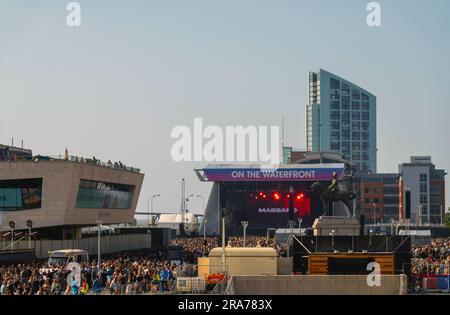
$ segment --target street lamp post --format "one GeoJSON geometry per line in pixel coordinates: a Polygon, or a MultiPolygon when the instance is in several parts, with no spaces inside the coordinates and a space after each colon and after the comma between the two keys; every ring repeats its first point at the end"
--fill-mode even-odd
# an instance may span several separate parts
{"type": "Polygon", "coordinates": [[[302,217],[298,218],[299,228],[299,232],[300,236],[302,236],[301,227],[302,222],[302,218],[300,218],[302,217]]]}
{"type": "Polygon", "coordinates": [[[153,211],[153,199],[157,197],[160,197],[160,194],[155,194],[150,197],[149,196],[147,207],[148,205],[149,221],[149,225],[152,225],[153,211]],[[150,207],[149,205],[150,203],[150,207]]]}
{"type": "Polygon", "coordinates": [[[333,229],[329,234],[331,235],[332,239],[332,243],[333,251],[335,251],[335,245],[334,238],[335,230],[333,229]]]}
{"type": "Polygon", "coordinates": [[[14,221],[10,221],[9,224],[10,229],[11,227],[11,251],[13,251],[14,243],[14,235],[15,223],[14,221]]]}
{"type": "Polygon", "coordinates": [[[375,228],[376,222],[376,205],[377,204],[373,203],[373,211],[374,209],[373,216],[373,222],[375,228]]]}
{"type": "Polygon", "coordinates": [[[28,246],[30,250],[31,248],[31,231],[33,223],[31,220],[27,220],[26,225],[27,223],[28,231],[28,244],[29,242],[28,246]]]}
{"type": "Polygon", "coordinates": [[[96,221],[96,222],[98,229],[98,252],[97,250],[98,258],[97,256],[98,264],[98,269],[100,273],[100,269],[101,251],[101,226],[103,222],[101,221],[96,221]]]}
{"type": "Polygon", "coordinates": [[[204,236],[204,240],[206,240],[206,227],[207,219],[204,218],[203,221],[203,227],[204,231],[203,232],[204,236]]]}
{"type": "Polygon", "coordinates": [[[241,221],[241,224],[243,228],[243,247],[246,247],[246,229],[248,225],[248,221],[241,221]]]}

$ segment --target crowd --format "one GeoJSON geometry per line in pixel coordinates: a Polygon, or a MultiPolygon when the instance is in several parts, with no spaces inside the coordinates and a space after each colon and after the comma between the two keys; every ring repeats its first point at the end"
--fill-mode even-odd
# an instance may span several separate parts
{"type": "MultiPolygon", "coordinates": [[[[173,265],[162,255],[139,257],[120,256],[113,259],[103,259],[99,269],[95,261],[80,263],[78,272],[68,269],[64,264],[50,266],[46,263],[21,264],[4,266],[0,266],[0,295],[71,295],[100,294],[127,295],[164,292],[170,291],[177,276],[196,276],[195,262],[197,258],[208,254],[211,249],[220,246],[220,239],[215,237],[202,238],[179,238],[172,240],[171,245],[181,246],[184,251],[186,263],[180,266],[173,265]]],[[[412,272],[414,276],[450,274],[450,238],[437,238],[427,245],[412,245],[412,272]]],[[[272,247],[276,249],[279,256],[285,256],[287,249],[285,244],[277,244],[273,239],[248,235],[246,239],[246,247],[272,247]]],[[[229,237],[227,245],[235,247],[244,245],[242,237],[229,237]]]]}
{"type": "MultiPolygon", "coordinates": [[[[210,250],[213,248],[221,246],[221,242],[218,237],[209,237],[205,238],[179,238],[172,240],[171,245],[182,247],[185,255],[184,260],[192,263],[196,262],[198,257],[207,256],[210,250]]],[[[284,244],[277,244],[274,239],[267,239],[266,237],[254,236],[246,236],[246,247],[255,247],[259,246],[264,247],[273,247],[277,252],[279,256],[286,256],[287,252],[287,246],[284,244]]],[[[227,245],[234,247],[244,247],[244,241],[242,237],[233,236],[228,238],[227,245]]]]}
{"type": "Polygon", "coordinates": [[[107,293],[117,295],[128,295],[169,291],[176,276],[176,266],[160,258],[138,257],[131,257],[121,256],[114,259],[102,261],[99,269],[95,263],[80,263],[79,277],[69,269],[64,264],[48,266],[47,264],[35,263],[30,265],[24,264],[9,266],[0,266],[0,295],[77,295],[107,293]]]}
{"type": "Polygon", "coordinates": [[[412,248],[412,273],[417,276],[422,275],[446,275],[450,274],[450,238],[437,238],[432,240],[431,244],[425,245],[414,245],[412,248]]]}

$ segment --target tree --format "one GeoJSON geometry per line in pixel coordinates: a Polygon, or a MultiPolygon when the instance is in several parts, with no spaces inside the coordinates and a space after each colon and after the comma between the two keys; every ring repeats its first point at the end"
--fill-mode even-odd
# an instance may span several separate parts
{"type": "Polygon", "coordinates": [[[445,213],[444,225],[449,228],[450,228],[450,208],[449,206],[448,212],[445,213]]]}

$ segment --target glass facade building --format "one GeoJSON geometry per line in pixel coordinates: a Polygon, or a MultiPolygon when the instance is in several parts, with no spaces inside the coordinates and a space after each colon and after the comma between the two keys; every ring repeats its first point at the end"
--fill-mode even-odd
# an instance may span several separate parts
{"type": "Polygon", "coordinates": [[[130,209],[132,197],[133,196],[134,186],[129,185],[109,183],[98,181],[94,181],[81,179],[78,191],[76,203],[76,208],[112,209],[130,209]]]}
{"type": "Polygon", "coordinates": [[[319,72],[309,72],[309,85],[308,102],[306,112],[306,134],[307,150],[311,152],[328,151],[341,153],[355,165],[356,169],[376,173],[376,151],[376,97],[367,91],[333,74],[321,69],[319,72]]]}

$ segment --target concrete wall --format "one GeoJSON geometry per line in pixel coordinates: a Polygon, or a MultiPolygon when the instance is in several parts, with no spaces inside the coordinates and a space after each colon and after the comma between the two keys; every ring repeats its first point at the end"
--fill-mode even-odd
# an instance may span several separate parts
{"type": "Polygon", "coordinates": [[[256,276],[234,276],[230,279],[226,293],[240,295],[344,295],[391,295],[406,294],[407,283],[407,279],[406,275],[385,275],[381,276],[381,286],[377,287],[369,287],[366,282],[367,276],[362,275],[327,275],[311,276],[308,275],[304,276],[266,276],[262,277],[256,276]]]}
{"type": "Polygon", "coordinates": [[[54,160],[52,161],[26,161],[0,162],[0,179],[5,180],[10,179],[43,178],[42,197],[42,208],[16,211],[0,211],[0,220],[5,227],[12,219],[16,224],[16,229],[26,229],[26,221],[29,219],[33,221],[33,228],[68,225],[93,225],[97,221],[101,221],[105,224],[132,222],[143,180],[144,174],[118,169],[62,160],[54,160]],[[130,209],[93,209],[75,208],[76,201],[80,179],[126,184],[135,186],[130,209]]]}

